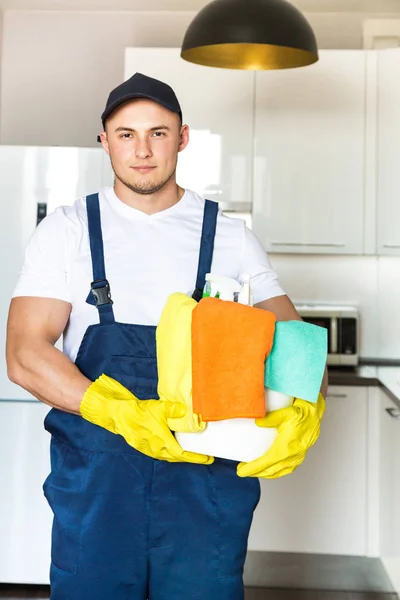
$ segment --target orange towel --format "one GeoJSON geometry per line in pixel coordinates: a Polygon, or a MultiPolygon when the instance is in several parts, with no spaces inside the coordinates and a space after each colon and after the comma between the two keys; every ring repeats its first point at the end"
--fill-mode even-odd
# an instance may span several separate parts
{"type": "Polygon", "coordinates": [[[192,389],[193,411],[201,416],[204,421],[216,421],[234,418],[262,418],[266,415],[264,384],[265,359],[272,349],[276,318],[273,313],[237,303],[211,298],[203,298],[194,309],[192,315],[192,389]]]}

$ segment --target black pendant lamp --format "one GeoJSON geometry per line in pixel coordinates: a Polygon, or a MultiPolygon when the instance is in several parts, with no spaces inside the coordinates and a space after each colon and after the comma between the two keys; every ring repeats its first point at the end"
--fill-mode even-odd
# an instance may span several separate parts
{"type": "Polygon", "coordinates": [[[190,62],[207,66],[236,69],[261,70],[293,68],[309,65],[318,60],[318,48],[313,30],[301,12],[286,0],[214,0],[200,11],[189,26],[183,42],[181,54],[182,58],[190,62]]]}

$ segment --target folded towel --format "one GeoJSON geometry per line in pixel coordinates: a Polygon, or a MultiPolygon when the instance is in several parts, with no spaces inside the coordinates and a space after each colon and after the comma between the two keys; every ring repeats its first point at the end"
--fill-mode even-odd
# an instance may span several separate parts
{"type": "Polygon", "coordinates": [[[181,292],[170,295],[164,308],[156,332],[158,379],[158,394],[161,400],[167,400],[183,404],[188,409],[184,417],[167,419],[170,430],[184,432],[196,432],[203,431],[207,425],[201,421],[199,416],[193,413],[192,406],[192,370],[191,337],[192,312],[197,305],[196,301],[181,292]]]}
{"type": "Polygon", "coordinates": [[[265,403],[264,378],[265,360],[272,347],[276,318],[273,313],[237,303],[211,298],[203,298],[192,313],[192,391],[193,411],[201,415],[203,421],[216,421],[234,418],[255,418],[264,417],[266,412],[265,403]]]}
{"type": "Polygon", "coordinates": [[[265,370],[265,386],[276,391],[312,402],[317,402],[325,368],[327,356],[327,329],[301,321],[289,321],[276,323],[275,335],[272,350],[266,361],[265,370]]]}

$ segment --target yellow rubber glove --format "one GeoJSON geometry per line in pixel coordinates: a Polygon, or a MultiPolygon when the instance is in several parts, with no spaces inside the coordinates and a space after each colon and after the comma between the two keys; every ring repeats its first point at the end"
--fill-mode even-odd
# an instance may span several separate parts
{"type": "Polygon", "coordinates": [[[183,451],[167,425],[167,419],[184,416],[186,409],[182,404],[159,400],[139,400],[129,390],[113,379],[104,374],[89,386],[82,399],[80,409],[82,416],[89,421],[114,433],[123,436],[127,443],[143,454],[156,459],[172,462],[185,462],[201,464],[211,464],[215,459],[204,455],[183,451]]]}
{"type": "Polygon", "coordinates": [[[179,403],[187,409],[183,417],[169,417],[167,420],[169,428],[173,431],[179,432],[192,433],[204,431],[206,424],[199,415],[193,413],[192,406],[192,353],[191,330],[193,309],[197,306],[197,302],[183,293],[175,293],[170,295],[164,308],[156,332],[158,379],[158,394],[161,400],[166,400],[179,403]]]}
{"type": "Polygon", "coordinates": [[[293,405],[289,407],[270,412],[265,418],[256,420],[257,425],[261,427],[277,428],[278,434],[270,449],[261,457],[249,463],[239,463],[236,473],[241,477],[257,477],[270,479],[284,476],[291,473],[303,462],[308,450],[318,439],[320,431],[320,425],[325,409],[325,402],[323,397],[320,393],[317,403],[313,403],[296,398],[293,405]]]}

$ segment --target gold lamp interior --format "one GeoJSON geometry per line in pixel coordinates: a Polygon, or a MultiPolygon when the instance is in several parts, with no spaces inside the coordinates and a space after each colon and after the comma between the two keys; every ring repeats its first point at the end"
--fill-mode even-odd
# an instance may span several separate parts
{"type": "Polygon", "coordinates": [[[181,54],[182,58],[193,63],[213,67],[249,70],[263,70],[282,69],[300,67],[310,65],[318,61],[318,54],[310,51],[283,46],[267,44],[243,43],[227,43],[195,47],[183,50],[181,54]]]}

